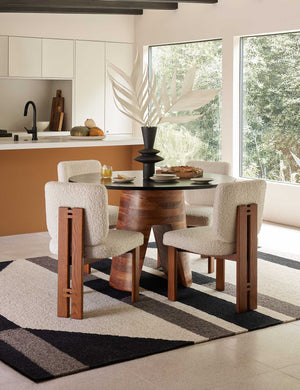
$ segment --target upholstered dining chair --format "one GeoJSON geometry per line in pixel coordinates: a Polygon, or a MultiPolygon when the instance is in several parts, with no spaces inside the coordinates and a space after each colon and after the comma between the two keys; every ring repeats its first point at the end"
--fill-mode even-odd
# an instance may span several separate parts
{"type": "MultiPolygon", "coordinates": [[[[77,160],[73,161],[63,161],[58,163],[57,167],[58,181],[63,182],[68,182],[69,178],[72,176],[88,173],[97,172],[101,172],[101,163],[97,160],[77,160]]],[[[109,227],[112,228],[116,227],[118,218],[119,206],[108,205],[109,221],[109,227]]]]}
{"type": "MultiPolygon", "coordinates": [[[[216,188],[211,189],[191,190],[184,192],[186,206],[185,204],[186,214],[186,222],[188,227],[201,226],[207,226],[212,223],[213,211],[213,206],[216,188]]],[[[229,175],[230,165],[228,162],[220,161],[205,161],[193,160],[187,162],[186,165],[203,169],[204,172],[215,173],[226,175],[229,175]]],[[[208,259],[208,273],[214,273],[214,259],[210,256],[208,259]]]]}
{"type": "Polygon", "coordinates": [[[216,277],[216,290],[224,291],[225,285],[225,260],[233,260],[237,262],[236,282],[237,286],[236,303],[236,309],[238,313],[255,309],[257,305],[257,235],[261,227],[266,185],[264,180],[247,180],[221,184],[217,185],[213,211],[213,221],[211,226],[197,227],[170,231],[164,234],[163,243],[168,246],[168,296],[170,300],[177,300],[177,253],[182,250],[198,254],[215,257],[217,262],[216,277]]]}
{"type": "Polygon", "coordinates": [[[57,316],[62,317],[70,317],[70,300],[71,302],[71,318],[78,319],[83,319],[83,266],[108,257],[119,256],[130,251],[132,258],[132,289],[131,298],[132,302],[138,301],[139,292],[140,262],[140,247],[144,241],[144,237],[142,233],[132,231],[109,229],[107,205],[107,190],[103,185],[76,183],[48,182],[45,186],[46,214],[47,227],[51,238],[50,243],[50,252],[58,256],[58,297],[57,316]],[[70,287],[70,264],[71,266],[71,278],[72,282],[70,287]]]}

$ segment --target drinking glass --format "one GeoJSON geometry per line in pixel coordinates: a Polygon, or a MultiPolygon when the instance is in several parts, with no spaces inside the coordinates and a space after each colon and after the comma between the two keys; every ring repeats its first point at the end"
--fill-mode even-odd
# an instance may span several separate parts
{"type": "Polygon", "coordinates": [[[112,176],[112,166],[108,165],[106,165],[104,164],[101,168],[101,174],[102,178],[111,178],[112,176]]]}

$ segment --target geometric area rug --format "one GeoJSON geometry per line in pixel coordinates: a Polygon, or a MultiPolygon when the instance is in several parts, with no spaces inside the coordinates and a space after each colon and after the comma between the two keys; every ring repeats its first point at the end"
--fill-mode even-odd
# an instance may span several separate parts
{"type": "Polygon", "coordinates": [[[300,294],[300,259],[286,257],[273,253],[259,252],[258,269],[258,308],[254,311],[239,314],[235,313],[235,262],[226,261],[225,291],[221,292],[215,290],[215,274],[207,274],[207,260],[194,256],[191,261],[193,272],[193,284],[190,288],[178,287],[178,301],[172,302],[167,300],[167,283],[164,273],[156,268],[156,252],[154,243],[150,242],[141,277],[139,302],[131,303],[129,293],[116,290],[108,285],[111,259],[106,259],[93,264],[91,275],[85,275],[84,290],[84,319],[80,321],[56,317],[57,260],[48,256],[0,262],[0,360],[34,381],[39,382],[91,369],[138,358],[190,345],[272,326],[300,318],[299,298],[300,294]]]}

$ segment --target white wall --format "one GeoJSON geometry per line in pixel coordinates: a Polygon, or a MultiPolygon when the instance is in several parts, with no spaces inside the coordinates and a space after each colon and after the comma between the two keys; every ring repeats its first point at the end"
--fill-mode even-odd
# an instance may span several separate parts
{"type": "Polygon", "coordinates": [[[49,14],[20,14],[0,13],[0,35],[22,36],[72,39],[95,40],[117,42],[126,42],[130,43],[134,42],[134,16],[128,15],[81,15],[49,14]]]}
{"type": "MultiPolygon", "coordinates": [[[[234,175],[238,175],[238,84],[239,36],[300,30],[300,0],[219,0],[219,3],[213,5],[205,4],[179,4],[179,9],[175,11],[144,11],[143,17],[136,17],[135,33],[137,45],[141,51],[147,45],[204,40],[221,38],[223,42],[223,75],[222,98],[223,103],[222,112],[222,158],[232,164],[234,175]]],[[[300,226],[300,186],[286,185],[274,183],[268,183],[264,216],[265,220],[296,226],[300,226]]]]}

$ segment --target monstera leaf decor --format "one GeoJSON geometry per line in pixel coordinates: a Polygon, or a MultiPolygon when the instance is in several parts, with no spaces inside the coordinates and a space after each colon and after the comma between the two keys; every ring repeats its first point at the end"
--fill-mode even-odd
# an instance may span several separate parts
{"type": "Polygon", "coordinates": [[[143,163],[143,175],[144,179],[148,179],[154,174],[155,168],[155,163],[164,159],[156,154],[160,152],[153,148],[157,127],[159,124],[167,122],[172,123],[185,123],[198,118],[202,115],[179,115],[180,112],[192,111],[204,106],[212,100],[218,93],[220,89],[204,90],[193,90],[196,70],[195,66],[190,69],[185,75],[179,97],[177,94],[176,81],[176,70],[174,73],[171,82],[169,94],[165,78],[163,77],[159,92],[157,85],[156,77],[154,73],[149,74],[148,68],[143,72],[142,60],[139,54],[137,54],[131,74],[128,75],[118,67],[111,63],[108,64],[108,76],[111,82],[116,106],[120,112],[141,124],[145,148],[139,152],[143,155],[134,159],[143,163]]]}
{"type": "Polygon", "coordinates": [[[292,155],[295,161],[300,168],[300,158],[298,158],[295,154],[291,152],[292,155]]]}
{"type": "Polygon", "coordinates": [[[160,91],[160,98],[158,97],[156,77],[153,72],[149,78],[149,70],[142,71],[141,55],[137,54],[131,74],[129,76],[119,68],[111,63],[108,64],[108,76],[112,84],[115,103],[120,112],[141,124],[142,126],[153,127],[165,122],[174,123],[185,123],[198,118],[202,115],[169,115],[184,111],[192,111],[200,108],[204,106],[208,103],[219,93],[220,89],[197,90],[193,90],[196,70],[196,66],[192,67],[185,75],[180,94],[180,96],[177,96],[176,85],[176,70],[174,73],[171,82],[169,95],[165,77],[162,81],[160,91]],[[112,74],[111,71],[115,73],[115,78],[112,74]]]}

